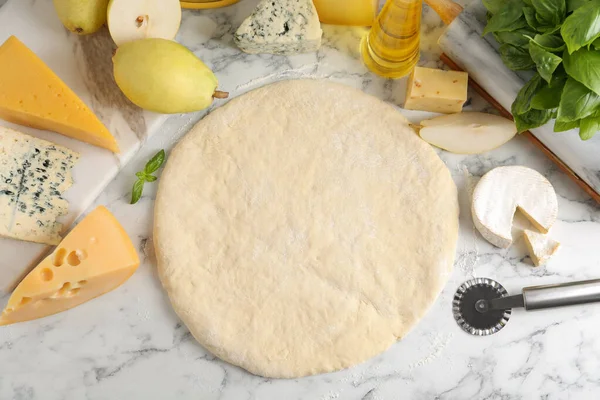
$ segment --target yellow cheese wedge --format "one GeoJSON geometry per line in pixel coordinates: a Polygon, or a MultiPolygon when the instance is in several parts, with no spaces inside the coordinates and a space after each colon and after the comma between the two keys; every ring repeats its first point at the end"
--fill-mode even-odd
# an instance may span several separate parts
{"type": "Polygon", "coordinates": [[[371,26],[376,16],[379,2],[378,0],[313,0],[321,22],[327,24],[351,26],[371,26]]]}
{"type": "Polygon", "coordinates": [[[18,124],[40,129],[53,131],[93,145],[108,149],[114,152],[119,152],[118,146],[114,138],[107,129],[77,95],[34,53],[15,37],[11,36],[0,48],[0,118],[18,124]]]}
{"type": "Polygon", "coordinates": [[[118,287],[132,275],[139,265],[139,259],[131,240],[114,216],[104,207],[100,206],[84,218],[65,238],[56,248],[54,252],[45,259],[25,277],[12,294],[6,307],[0,316],[0,325],[7,325],[52,315],[79,305],[118,287]]]}

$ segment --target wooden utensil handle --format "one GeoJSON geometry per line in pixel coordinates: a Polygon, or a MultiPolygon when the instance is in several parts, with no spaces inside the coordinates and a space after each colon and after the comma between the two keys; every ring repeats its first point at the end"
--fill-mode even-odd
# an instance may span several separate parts
{"type": "MultiPolygon", "coordinates": [[[[522,133],[531,143],[542,151],[548,157],[581,188],[597,202],[600,204],[600,194],[593,189],[589,184],[582,179],[567,165],[536,137],[531,132],[527,131],[522,133]]],[[[475,91],[499,111],[503,117],[513,120],[512,114],[502,107],[489,93],[473,80],[469,76],[469,85],[475,89],[475,91]]],[[[442,54],[440,58],[445,64],[453,70],[462,71],[462,69],[451,59],[446,54],[442,54]]]]}
{"type": "Polygon", "coordinates": [[[445,24],[448,25],[463,11],[463,7],[451,0],[425,0],[425,3],[437,13],[445,24]]]}

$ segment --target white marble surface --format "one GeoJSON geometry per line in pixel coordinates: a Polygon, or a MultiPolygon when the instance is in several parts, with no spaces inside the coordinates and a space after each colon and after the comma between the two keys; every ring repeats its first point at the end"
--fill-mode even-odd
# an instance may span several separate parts
{"type": "MultiPolygon", "coordinates": [[[[491,153],[468,157],[439,152],[459,186],[461,205],[461,228],[454,272],[442,294],[423,321],[408,336],[381,355],[362,364],[336,373],[292,380],[263,379],[216,359],[196,343],[172,311],[158,280],[150,243],[154,192],[148,189],[137,206],[128,205],[134,174],[157,149],[169,148],[204,114],[173,116],[158,135],[153,137],[96,202],[108,206],[120,220],[139,249],[144,262],[134,276],[121,288],[68,312],[36,321],[0,328],[0,399],[220,399],[224,400],[295,399],[333,400],[338,399],[597,399],[600,395],[600,304],[537,312],[515,311],[507,327],[495,336],[480,338],[462,333],[451,316],[451,297],[460,283],[476,275],[497,279],[512,293],[524,286],[600,277],[600,208],[524,138],[517,138],[491,153]],[[509,250],[496,249],[482,239],[471,224],[464,168],[477,178],[495,166],[519,164],[537,169],[552,181],[559,197],[559,220],[551,232],[564,246],[548,266],[534,269],[526,255],[522,238],[509,250]]],[[[318,53],[285,58],[266,55],[252,56],[239,53],[232,44],[232,32],[257,1],[244,0],[238,5],[222,10],[185,13],[180,38],[215,69],[224,89],[238,94],[276,79],[312,76],[350,84],[395,104],[402,104],[405,82],[384,80],[369,74],[358,58],[357,49],[362,29],[325,27],[325,45],[318,53]]],[[[436,65],[436,39],[442,29],[438,17],[426,12],[423,64],[436,65]]],[[[477,110],[486,106],[477,99],[471,100],[477,110]]]]}

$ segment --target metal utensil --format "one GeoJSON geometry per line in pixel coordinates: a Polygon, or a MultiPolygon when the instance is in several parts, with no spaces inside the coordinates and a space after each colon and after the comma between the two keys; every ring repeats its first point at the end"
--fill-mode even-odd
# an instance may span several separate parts
{"type": "Polygon", "coordinates": [[[523,288],[521,294],[509,296],[505,288],[496,281],[486,278],[475,278],[464,283],[460,286],[455,294],[453,302],[453,316],[461,328],[472,335],[483,336],[492,334],[497,332],[505,326],[511,315],[512,309],[522,307],[527,311],[596,302],[600,302],[600,279],[582,281],[560,284],[527,287],[523,288]]]}

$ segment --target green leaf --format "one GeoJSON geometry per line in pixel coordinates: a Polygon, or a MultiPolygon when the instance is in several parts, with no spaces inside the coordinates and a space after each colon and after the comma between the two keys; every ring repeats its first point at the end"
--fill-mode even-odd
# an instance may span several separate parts
{"type": "Polygon", "coordinates": [[[600,0],[593,0],[575,10],[573,13],[566,18],[561,28],[561,34],[564,39],[570,54],[590,44],[600,37],[600,0]]]}
{"type": "Polygon", "coordinates": [[[562,93],[560,105],[558,111],[558,115],[557,119],[562,122],[570,121],[574,121],[585,118],[595,112],[600,106],[600,96],[569,76],[562,93]]]}
{"type": "Polygon", "coordinates": [[[531,6],[525,6],[527,7],[523,7],[523,13],[526,21],[528,25],[532,28],[537,31],[538,29],[541,25],[537,19],[535,14],[535,9],[531,6]]]}
{"type": "Polygon", "coordinates": [[[560,103],[561,97],[562,92],[566,81],[561,81],[563,82],[562,86],[560,85],[549,86],[541,88],[534,96],[531,101],[531,108],[539,110],[553,110],[558,108],[560,103]]]}
{"type": "Polygon", "coordinates": [[[544,34],[537,34],[532,40],[539,46],[545,50],[551,52],[562,52],[566,46],[561,36],[557,34],[550,34],[546,33],[544,34]]]}
{"type": "Polygon", "coordinates": [[[146,174],[145,172],[141,171],[139,172],[137,172],[136,175],[138,178],[138,179],[145,180],[146,174]]]}
{"type": "Polygon", "coordinates": [[[574,129],[579,128],[580,124],[580,120],[574,121],[560,121],[556,120],[554,126],[554,132],[561,132],[568,131],[574,129]]]}
{"type": "Polygon", "coordinates": [[[506,3],[505,0],[482,0],[483,4],[486,8],[492,15],[495,14],[499,13],[502,8],[506,3]]]}
{"type": "Polygon", "coordinates": [[[526,21],[522,18],[523,14],[523,10],[521,7],[517,7],[514,2],[506,2],[500,10],[491,17],[483,32],[483,36],[489,33],[507,31],[513,31],[517,29],[524,28],[526,25],[526,21]]]}
{"type": "Polygon", "coordinates": [[[152,175],[146,175],[145,177],[145,181],[148,182],[153,182],[157,180],[157,177],[152,175]]]}
{"type": "Polygon", "coordinates": [[[546,26],[551,26],[553,27],[561,24],[565,18],[566,12],[566,5],[565,0],[531,0],[536,13],[536,18],[541,25],[546,26]]]}
{"type": "Polygon", "coordinates": [[[535,62],[538,73],[549,83],[552,79],[552,75],[558,66],[562,62],[562,58],[556,55],[545,50],[537,44],[535,42],[531,42],[529,48],[529,52],[531,59],[535,62]]]}
{"type": "Polygon", "coordinates": [[[144,184],[144,180],[139,179],[133,184],[131,204],[134,204],[138,202],[142,195],[144,184]]]}
{"type": "Polygon", "coordinates": [[[519,133],[532,129],[539,127],[547,123],[552,117],[552,110],[538,110],[532,109],[525,113],[513,116],[519,133]]]}
{"type": "Polygon", "coordinates": [[[591,51],[585,48],[582,48],[570,55],[566,50],[563,55],[564,59],[564,67],[569,76],[576,80],[595,92],[596,94],[600,94],[600,51],[591,51]]]}
{"type": "Polygon", "coordinates": [[[592,45],[596,50],[600,50],[600,38],[596,39],[593,43],[592,41],[592,45]]]}
{"type": "Polygon", "coordinates": [[[535,32],[528,28],[524,28],[509,32],[494,32],[493,34],[496,40],[500,44],[509,44],[518,47],[527,47],[529,43],[531,37],[535,36],[535,32]]]}
{"type": "Polygon", "coordinates": [[[532,109],[531,102],[533,98],[537,93],[540,90],[545,86],[545,82],[544,82],[539,74],[536,74],[519,92],[515,100],[512,105],[511,110],[514,117],[518,115],[525,114],[532,109]]]}
{"type": "Polygon", "coordinates": [[[166,156],[164,150],[161,150],[153,156],[148,162],[145,167],[144,171],[146,174],[150,174],[154,172],[160,168],[164,162],[166,156]]]}
{"type": "Polygon", "coordinates": [[[567,0],[567,11],[568,13],[572,12],[577,9],[586,4],[592,0],[567,0]]]}
{"type": "Polygon", "coordinates": [[[509,44],[502,44],[499,49],[501,58],[507,67],[513,70],[529,70],[533,68],[535,64],[526,48],[520,47],[516,47],[509,44]]]}
{"type": "Polygon", "coordinates": [[[580,128],[579,135],[582,140],[588,140],[592,138],[600,129],[600,117],[596,114],[585,118],[581,120],[580,124],[580,128]]]}

